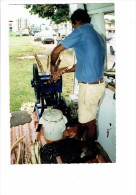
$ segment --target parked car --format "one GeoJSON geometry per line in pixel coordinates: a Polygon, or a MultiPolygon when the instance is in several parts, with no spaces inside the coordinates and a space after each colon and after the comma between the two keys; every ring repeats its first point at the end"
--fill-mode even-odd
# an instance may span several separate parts
{"type": "Polygon", "coordinates": [[[20,32],[18,31],[16,31],[15,34],[15,36],[20,36],[20,32]]]}
{"type": "Polygon", "coordinates": [[[41,32],[41,29],[39,25],[32,25],[31,28],[31,32],[32,36],[34,36],[36,32],[37,33],[41,32]]]}
{"type": "Polygon", "coordinates": [[[29,30],[27,29],[23,29],[22,32],[22,36],[29,36],[29,30]]]}
{"type": "Polygon", "coordinates": [[[41,41],[42,32],[38,32],[34,34],[34,41],[41,41]]]}
{"type": "Polygon", "coordinates": [[[114,36],[110,39],[109,43],[110,53],[111,55],[115,55],[115,36],[114,36]]]}
{"type": "Polygon", "coordinates": [[[42,37],[49,33],[47,30],[42,30],[44,31],[41,31],[37,33],[35,33],[34,37],[34,41],[41,41],[41,37],[42,37]]]}
{"type": "Polygon", "coordinates": [[[49,43],[53,43],[54,45],[55,41],[53,34],[49,33],[41,37],[41,40],[43,44],[49,43]]]}
{"type": "Polygon", "coordinates": [[[32,36],[36,35],[35,34],[40,32],[40,30],[32,30],[31,33],[32,36]]]}

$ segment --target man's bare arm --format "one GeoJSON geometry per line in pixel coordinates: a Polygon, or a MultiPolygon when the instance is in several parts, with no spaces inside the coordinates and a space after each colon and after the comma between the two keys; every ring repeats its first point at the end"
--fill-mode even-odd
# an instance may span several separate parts
{"type": "MultiPolygon", "coordinates": [[[[67,73],[71,72],[75,72],[76,68],[76,64],[75,64],[71,67],[73,68],[69,68],[66,72],[67,73]]],[[[69,66],[61,68],[57,71],[61,71],[59,72],[64,71],[62,70],[69,67],[69,66]]]]}
{"type": "Polygon", "coordinates": [[[51,54],[51,66],[55,66],[55,65],[60,53],[65,50],[65,47],[64,47],[60,44],[54,48],[51,54]]]}

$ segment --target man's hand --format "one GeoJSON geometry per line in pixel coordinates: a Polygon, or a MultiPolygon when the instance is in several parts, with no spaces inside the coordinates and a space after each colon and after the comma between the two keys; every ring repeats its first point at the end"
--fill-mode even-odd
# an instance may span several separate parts
{"type": "Polygon", "coordinates": [[[54,71],[52,74],[54,82],[58,82],[56,81],[59,80],[63,73],[66,68],[59,68],[61,69],[57,69],[57,71],[52,70],[54,71]]]}
{"type": "Polygon", "coordinates": [[[53,72],[52,74],[54,82],[58,82],[56,81],[59,80],[62,75],[67,72],[74,72],[75,70],[75,65],[70,65],[72,66],[64,67],[63,67],[59,69],[58,70],[53,72]]]}
{"type": "Polygon", "coordinates": [[[51,75],[55,75],[56,74],[58,70],[58,66],[56,64],[55,66],[51,66],[51,75]]]}

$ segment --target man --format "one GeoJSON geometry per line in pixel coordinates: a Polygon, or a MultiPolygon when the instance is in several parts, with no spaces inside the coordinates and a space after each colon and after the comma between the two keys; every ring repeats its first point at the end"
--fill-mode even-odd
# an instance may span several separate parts
{"type": "Polygon", "coordinates": [[[77,63],[72,68],[67,71],[71,72],[75,71],[77,80],[78,80],[79,84],[78,110],[78,120],[79,124],[78,125],[77,138],[86,140],[87,139],[93,142],[96,138],[96,117],[98,105],[100,100],[103,96],[105,89],[105,83],[103,79],[104,64],[105,56],[105,47],[104,42],[100,35],[95,31],[92,24],[90,24],[91,19],[86,11],[81,9],[77,9],[71,16],[72,25],[73,29],[72,33],[65,38],[51,53],[51,71],[53,76],[57,73],[61,73],[66,68],[61,68],[58,70],[56,65],[55,65],[60,53],[66,49],[73,48],[75,52],[77,63]]]}

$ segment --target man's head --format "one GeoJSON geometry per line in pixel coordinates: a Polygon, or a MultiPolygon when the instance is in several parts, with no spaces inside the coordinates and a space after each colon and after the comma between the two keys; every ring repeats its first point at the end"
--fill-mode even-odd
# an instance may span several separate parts
{"type": "Polygon", "coordinates": [[[75,28],[81,24],[90,23],[91,21],[91,19],[89,15],[85,10],[81,9],[78,9],[75,11],[74,12],[71,16],[71,20],[73,28],[75,28]]]}

